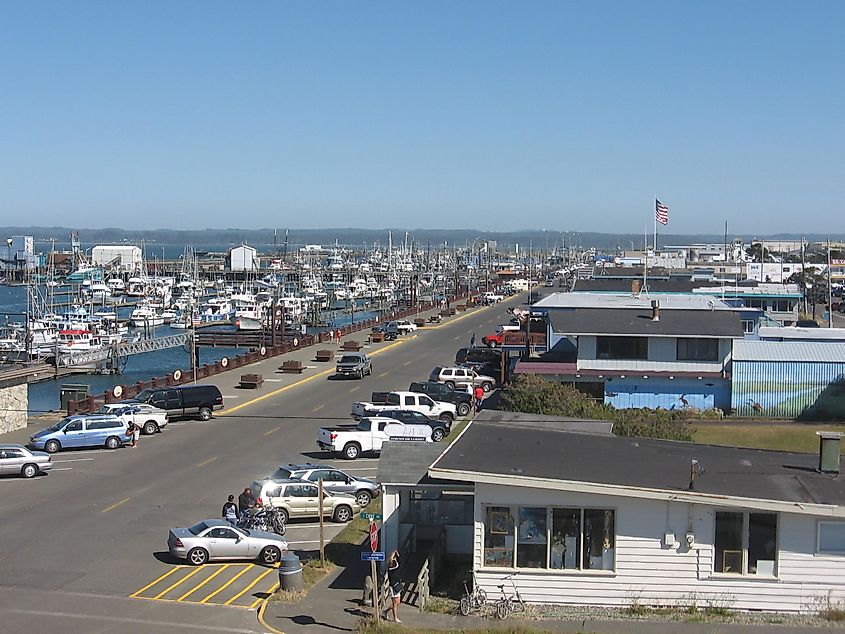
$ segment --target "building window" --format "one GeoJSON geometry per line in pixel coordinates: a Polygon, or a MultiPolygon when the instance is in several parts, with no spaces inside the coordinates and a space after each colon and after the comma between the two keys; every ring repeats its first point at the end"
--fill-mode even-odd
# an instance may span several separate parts
{"type": "Polygon", "coordinates": [[[751,308],[755,308],[763,310],[767,310],[767,304],[766,300],[756,299],[747,299],[745,302],[747,307],[751,308]]]}
{"type": "Polygon", "coordinates": [[[610,510],[594,509],[585,509],[583,516],[584,533],[583,568],[590,570],[614,570],[615,531],[614,512],[610,510]]]}
{"type": "Polygon", "coordinates": [[[755,322],[752,320],[742,320],[742,324],[743,330],[745,334],[754,334],[754,326],[755,322]]]}
{"type": "Polygon", "coordinates": [[[772,302],[772,312],[793,312],[793,303],[789,300],[776,300],[772,302]]]}
{"type": "Polygon", "coordinates": [[[818,539],[817,552],[821,553],[838,554],[845,554],[845,522],[819,522],[818,527],[818,539]]]}
{"type": "Polygon", "coordinates": [[[677,338],[677,361],[718,361],[718,339],[708,338],[677,338]]]}
{"type": "Polygon", "coordinates": [[[491,566],[511,567],[513,563],[514,531],[514,524],[512,520],[509,507],[488,507],[485,530],[484,557],[484,565],[491,566]]]}
{"type": "Polygon", "coordinates": [[[518,539],[517,544],[517,568],[546,568],[547,537],[546,514],[548,510],[544,507],[520,507],[519,512],[518,539]]]}
{"type": "Polygon", "coordinates": [[[777,518],[776,514],[762,513],[719,512],[715,513],[714,572],[729,574],[774,576],[777,550],[777,518]]]}
{"type": "Polygon", "coordinates": [[[646,360],[648,357],[648,337],[629,337],[599,336],[597,339],[597,359],[604,359],[635,360],[646,360]]]}
{"type": "Polygon", "coordinates": [[[562,508],[552,510],[550,563],[549,567],[553,569],[579,569],[581,557],[581,509],[562,508]]]}

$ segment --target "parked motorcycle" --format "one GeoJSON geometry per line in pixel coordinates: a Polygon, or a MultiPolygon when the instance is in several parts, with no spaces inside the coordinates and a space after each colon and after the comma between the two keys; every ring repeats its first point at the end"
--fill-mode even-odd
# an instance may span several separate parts
{"type": "Polygon", "coordinates": [[[259,530],[269,532],[273,532],[279,535],[284,535],[286,530],[285,524],[281,514],[274,506],[267,505],[254,509],[245,510],[241,515],[236,525],[241,528],[259,530]]]}

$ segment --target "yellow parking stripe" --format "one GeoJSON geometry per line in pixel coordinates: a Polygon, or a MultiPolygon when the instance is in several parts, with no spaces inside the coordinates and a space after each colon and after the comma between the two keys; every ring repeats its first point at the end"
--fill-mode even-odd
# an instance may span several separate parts
{"type": "Polygon", "coordinates": [[[270,568],[260,575],[244,589],[233,597],[224,603],[224,605],[230,605],[250,590],[265,577],[276,570],[275,566],[272,568],[270,568]]]}
{"type": "Polygon", "coordinates": [[[220,587],[199,601],[199,603],[204,604],[228,587],[247,572],[256,566],[254,564],[250,564],[246,566],[231,579],[220,587]]]}
{"type": "Polygon", "coordinates": [[[159,599],[164,596],[169,592],[182,583],[201,571],[204,567],[200,566],[195,568],[195,569],[185,576],[181,578],[154,597],[151,598],[155,599],[159,599]]]}
{"type": "MultiPolygon", "coordinates": [[[[267,591],[268,596],[273,594],[277,590],[281,583],[277,582],[267,591]]],[[[248,608],[252,609],[256,607],[265,599],[262,596],[253,602],[248,608]]]]}
{"type": "Polygon", "coordinates": [[[150,588],[154,586],[182,568],[186,566],[177,566],[172,568],[151,582],[135,592],[129,598],[139,598],[136,596],[141,594],[150,588]]]}
{"type": "Polygon", "coordinates": [[[177,599],[175,600],[180,603],[185,598],[201,588],[227,569],[231,564],[224,564],[219,567],[216,571],[198,585],[192,588],[177,599]]]}

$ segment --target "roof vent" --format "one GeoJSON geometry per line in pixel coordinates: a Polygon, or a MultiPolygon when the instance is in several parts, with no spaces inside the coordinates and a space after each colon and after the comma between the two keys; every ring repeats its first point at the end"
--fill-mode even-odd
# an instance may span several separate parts
{"type": "Polygon", "coordinates": [[[820,439],[819,454],[819,463],[818,470],[823,473],[837,475],[840,473],[840,441],[843,434],[836,432],[825,432],[820,431],[816,432],[820,439]]]}
{"type": "Polygon", "coordinates": [[[651,300],[652,316],[652,321],[660,321],[660,305],[658,300],[651,300]]]}
{"type": "Polygon", "coordinates": [[[695,489],[695,480],[697,475],[702,475],[704,472],[704,470],[696,459],[692,459],[690,467],[690,479],[688,489],[691,491],[695,489]]]}

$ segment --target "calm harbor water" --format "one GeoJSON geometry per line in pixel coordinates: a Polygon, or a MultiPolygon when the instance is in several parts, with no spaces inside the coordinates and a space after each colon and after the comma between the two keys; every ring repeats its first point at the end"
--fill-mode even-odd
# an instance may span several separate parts
{"type": "MultiPolygon", "coordinates": [[[[60,406],[59,395],[61,385],[76,384],[88,385],[91,394],[97,394],[110,389],[119,384],[128,385],[157,376],[163,376],[177,368],[187,369],[190,364],[189,350],[185,348],[175,348],[130,356],[119,374],[87,374],[71,375],[29,384],[29,412],[34,413],[58,410],[60,406]]],[[[20,315],[26,312],[26,288],[19,286],[12,287],[0,286],[0,324],[24,320],[20,315]]],[[[246,351],[238,348],[201,348],[200,353],[200,364],[209,363],[246,351]]],[[[334,311],[324,317],[331,327],[343,326],[351,323],[352,315],[334,311]]],[[[163,336],[184,332],[165,325],[156,328],[152,336],[163,336]]],[[[376,311],[362,310],[356,309],[354,317],[356,322],[378,316],[376,311]]],[[[121,317],[127,316],[131,306],[118,311],[121,317]]],[[[318,332],[327,328],[309,328],[307,332],[318,332]]]]}

